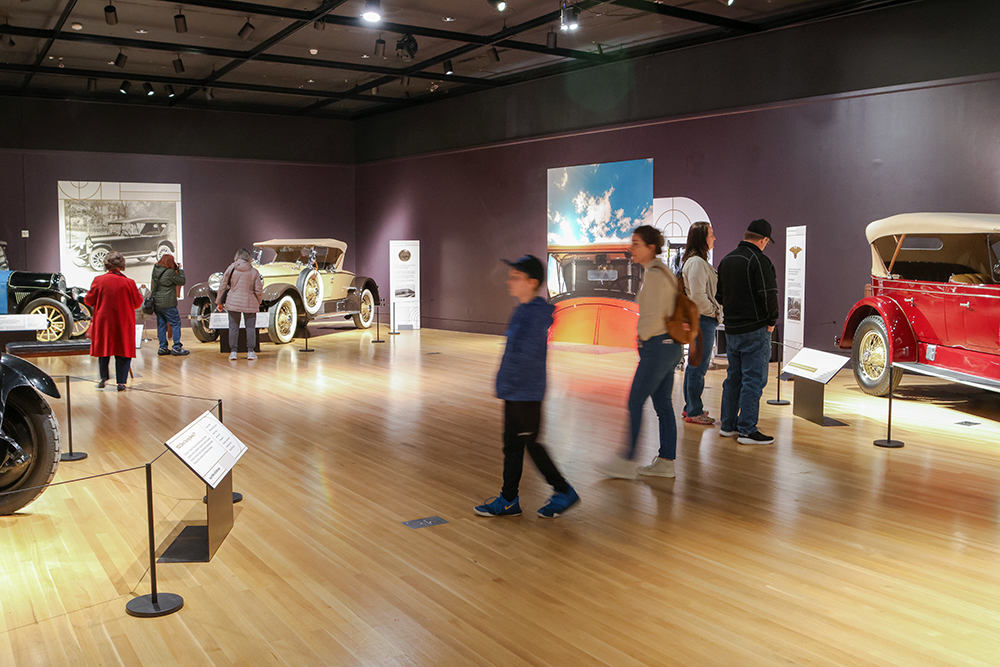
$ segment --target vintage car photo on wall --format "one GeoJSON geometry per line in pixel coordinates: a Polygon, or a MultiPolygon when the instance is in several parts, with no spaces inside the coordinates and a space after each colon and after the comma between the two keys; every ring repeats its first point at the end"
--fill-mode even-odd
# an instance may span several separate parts
{"type": "Polygon", "coordinates": [[[904,369],[1000,393],[1000,215],[928,213],[898,215],[870,223],[865,231],[872,252],[871,295],[860,300],[850,311],[838,343],[842,349],[851,349],[855,378],[864,393],[885,396],[899,383],[904,369]]]}
{"type": "Polygon", "coordinates": [[[105,272],[104,261],[111,251],[118,251],[128,260],[144,261],[149,260],[157,261],[166,254],[173,254],[175,250],[173,242],[169,238],[169,220],[149,218],[132,219],[109,221],[101,231],[91,231],[71,245],[74,252],[73,263],[79,267],[89,267],[90,270],[101,273],[105,272]]]}
{"type": "MultiPolygon", "coordinates": [[[[348,244],[334,239],[275,239],[254,244],[254,266],[261,272],[264,289],[261,311],[269,313],[268,333],[272,342],[283,344],[293,340],[297,329],[318,318],[335,318],[352,319],[356,327],[363,329],[371,327],[379,297],[378,287],[373,279],[342,269],[348,244]]],[[[221,271],[211,275],[207,281],[193,286],[190,293],[193,300],[190,318],[194,335],[200,342],[216,341],[220,332],[209,328],[209,318],[216,302],[223,275],[221,271]]]]}
{"type": "Polygon", "coordinates": [[[20,271],[10,271],[6,253],[6,243],[0,240],[0,314],[41,314],[46,316],[48,327],[37,334],[37,341],[52,342],[83,336],[91,325],[91,309],[83,303],[83,296],[87,290],[77,287],[67,287],[63,274],[20,271]]]}

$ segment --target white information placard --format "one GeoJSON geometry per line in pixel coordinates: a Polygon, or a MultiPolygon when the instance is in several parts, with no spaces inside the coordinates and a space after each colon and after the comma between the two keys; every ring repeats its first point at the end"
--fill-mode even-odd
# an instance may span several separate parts
{"type": "Polygon", "coordinates": [[[805,280],[806,270],[806,226],[786,227],[785,281],[784,290],[785,295],[783,328],[784,344],[790,351],[802,350],[804,343],[805,280]]]}
{"type": "Polygon", "coordinates": [[[47,329],[48,325],[48,318],[43,314],[14,314],[10,315],[0,315],[0,331],[38,331],[47,329]]]}
{"type": "Polygon", "coordinates": [[[827,384],[848,362],[848,357],[807,348],[802,348],[785,366],[783,371],[803,378],[816,381],[822,384],[827,384]]]}
{"type": "Polygon", "coordinates": [[[173,452],[204,481],[213,488],[229,473],[243,454],[247,451],[247,447],[218,420],[212,412],[206,411],[165,443],[168,448],[173,452]]]}
{"type": "MultiPolygon", "coordinates": [[[[228,329],[229,325],[228,313],[215,311],[210,314],[209,323],[209,328],[214,329],[228,329]]],[[[269,312],[258,312],[255,321],[255,329],[266,329],[269,325],[269,312]]],[[[241,314],[240,324],[240,328],[245,328],[245,319],[241,314]]]]}
{"type": "Polygon", "coordinates": [[[390,241],[390,285],[389,302],[391,331],[397,331],[404,329],[420,329],[420,250],[419,241],[412,241],[390,241]]]}

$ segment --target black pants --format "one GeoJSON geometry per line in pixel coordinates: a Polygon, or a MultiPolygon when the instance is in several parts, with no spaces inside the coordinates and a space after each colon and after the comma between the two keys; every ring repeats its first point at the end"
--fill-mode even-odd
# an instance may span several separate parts
{"type": "Polygon", "coordinates": [[[536,442],[541,422],[541,401],[504,401],[504,463],[502,496],[510,502],[518,496],[520,479],[522,475],[525,448],[546,481],[560,494],[568,491],[569,485],[556,468],[543,445],[536,442]]]}
{"type": "MultiPolygon", "coordinates": [[[[126,384],[128,380],[128,376],[131,360],[129,357],[115,356],[116,362],[116,376],[117,384],[126,384]]],[[[106,380],[110,379],[110,357],[99,357],[99,370],[101,379],[106,380]]]]}

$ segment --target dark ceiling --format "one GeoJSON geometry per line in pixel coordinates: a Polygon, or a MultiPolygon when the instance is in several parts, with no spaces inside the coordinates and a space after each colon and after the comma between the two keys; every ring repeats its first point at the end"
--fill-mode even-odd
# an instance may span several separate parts
{"type": "Polygon", "coordinates": [[[516,83],[568,71],[837,16],[887,7],[917,0],[733,0],[678,0],[667,3],[648,0],[577,0],[570,4],[579,10],[579,29],[561,32],[558,0],[509,0],[508,9],[499,13],[489,0],[381,0],[382,22],[373,25],[360,18],[366,0],[277,0],[267,4],[216,0],[0,0],[0,95],[353,118],[423,103],[442,97],[516,83]],[[412,57],[396,45],[408,34],[417,48],[412,57]],[[118,20],[113,26],[105,19],[109,1],[118,20]],[[187,30],[178,33],[176,15],[183,15],[187,30]],[[247,22],[254,26],[245,39],[238,34],[247,22]],[[119,91],[124,81],[130,82],[127,94],[119,91]],[[168,85],[176,95],[167,98],[168,85]]]}

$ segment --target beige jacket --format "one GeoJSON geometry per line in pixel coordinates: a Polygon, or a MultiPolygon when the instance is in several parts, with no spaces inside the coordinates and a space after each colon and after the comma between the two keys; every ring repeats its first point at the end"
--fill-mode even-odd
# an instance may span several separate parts
{"type": "Polygon", "coordinates": [[[685,286],[685,291],[698,308],[700,315],[722,320],[722,308],[716,299],[718,276],[714,268],[705,260],[697,256],[692,256],[684,264],[682,270],[685,286]]]}
{"type": "Polygon", "coordinates": [[[644,277],[637,298],[639,309],[639,319],[637,325],[637,337],[643,341],[655,336],[667,333],[665,321],[672,316],[676,300],[677,290],[677,282],[675,276],[661,260],[654,258],[645,268],[644,277]]]}

